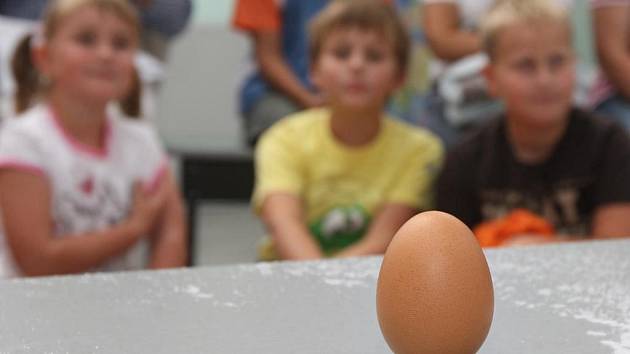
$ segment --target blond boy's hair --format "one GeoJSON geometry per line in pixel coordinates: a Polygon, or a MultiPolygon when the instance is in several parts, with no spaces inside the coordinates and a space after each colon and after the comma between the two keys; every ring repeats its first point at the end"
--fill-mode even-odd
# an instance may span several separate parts
{"type": "Polygon", "coordinates": [[[505,28],[516,24],[545,22],[559,24],[565,24],[570,30],[570,23],[569,16],[566,10],[560,6],[553,0],[497,0],[495,4],[482,21],[481,30],[482,43],[484,51],[488,54],[490,58],[494,57],[498,36],[505,28]]]}
{"type": "Polygon", "coordinates": [[[408,32],[397,13],[394,7],[383,0],[334,0],[311,21],[309,31],[309,53],[311,64],[316,63],[320,55],[323,43],[329,36],[333,32],[340,29],[355,28],[363,30],[380,32],[393,47],[399,73],[404,75],[407,69],[409,57],[410,43],[408,32]]]}

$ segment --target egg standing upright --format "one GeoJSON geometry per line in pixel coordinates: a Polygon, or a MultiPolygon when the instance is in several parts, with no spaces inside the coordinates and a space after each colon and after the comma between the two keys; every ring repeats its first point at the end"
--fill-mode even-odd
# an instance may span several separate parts
{"type": "Polygon", "coordinates": [[[485,257],[470,229],[458,219],[446,213],[433,211],[418,214],[402,226],[393,239],[385,254],[379,275],[377,291],[377,313],[381,330],[390,348],[397,354],[436,353],[444,354],[455,353],[475,353],[482,345],[488,333],[493,317],[494,302],[492,280],[485,257]]]}

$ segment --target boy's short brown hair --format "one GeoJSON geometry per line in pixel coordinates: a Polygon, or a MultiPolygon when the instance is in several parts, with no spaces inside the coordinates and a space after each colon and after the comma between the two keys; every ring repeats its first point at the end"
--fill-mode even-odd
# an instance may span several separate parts
{"type": "Polygon", "coordinates": [[[552,0],[498,0],[486,16],[482,22],[481,29],[481,33],[483,49],[491,59],[494,57],[498,35],[507,27],[519,23],[534,23],[542,21],[561,24],[566,24],[570,29],[570,22],[568,12],[552,0]]]}
{"type": "Polygon", "coordinates": [[[393,47],[399,73],[406,73],[409,59],[410,41],[407,30],[397,13],[394,6],[383,0],[334,0],[311,21],[309,29],[309,55],[311,64],[316,62],[319,57],[323,43],[333,31],[343,28],[358,28],[362,30],[381,32],[393,47]]]}

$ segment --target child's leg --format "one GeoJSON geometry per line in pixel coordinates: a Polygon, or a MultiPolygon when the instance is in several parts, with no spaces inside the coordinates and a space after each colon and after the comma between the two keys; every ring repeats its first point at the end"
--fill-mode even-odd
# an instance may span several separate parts
{"type": "Polygon", "coordinates": [[[244,123],[245,135],[247,142],[250,146],[254,146],[261,134],[276,122],[282,118],[296,112],[301,109],[287,97],[277,92],[270,92],[253,105],[253,107],[250,112],[245,113],[245,119],[244,123]]]}
{"type": "Polygon", "coordinates": [[[429,130],[439,137],[445,146],[449,147],[455,144],[459,137],[459,132],[454,126],[450,125],[444,116],[445,107],[443,99],[438,95],[435,89],[432,89],[428,94],[423,103],[424,104],[424,108],[418,118],[418,125],[429,130]]]}
{"type": "Polygon", "coordinates": [[[595,112],[614,120],[618,122],[623,125],[626,130],[630,131],[630,101],[618,95],[614,95],[601,103],[595,108],[595,112]]]}

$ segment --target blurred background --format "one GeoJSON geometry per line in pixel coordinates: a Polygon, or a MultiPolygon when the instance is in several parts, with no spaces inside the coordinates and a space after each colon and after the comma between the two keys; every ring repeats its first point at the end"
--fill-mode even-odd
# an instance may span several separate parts
{"type": "MultiPolygon", "coordinates": [[[[248,40],[245,35],[234,31],[231,27],[233,0],[195,0],[192,19],[187,29],[172,43],[167,61],[166,74],[158,104],[156,123],[165,144],[172,153],[189,204],[194,206],[192,211],[194,230],[194,261],[195,265],[236,263],[255,261],[257,240],[265,233],[261,224],[252,214],[247,198],[250,192],[251,154],[242,139],[236,99],[237,87],[248,69],[248,40]],[[204,190],[209,185],[224,186],[219,190],[204,190]]],[[[412,31],[414,47],[410,80],[396,97],[394,111],[403,117],[412,116],[428,86],[426,67],[430,56],[419,27],[420,2],[413,0],[397,0],[412,31]]],[[[586,82],[592,79],[596,65],[592,48],[591,21],[586,0],[575,0],[573,15],[575,44],[580,60],[579,79],[586,82]]]]}

